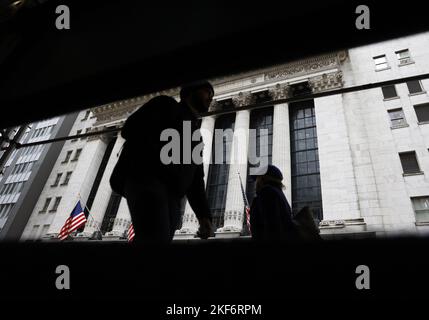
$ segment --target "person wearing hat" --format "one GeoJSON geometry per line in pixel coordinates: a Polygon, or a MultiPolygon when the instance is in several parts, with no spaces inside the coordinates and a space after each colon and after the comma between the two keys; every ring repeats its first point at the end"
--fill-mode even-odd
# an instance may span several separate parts
{"type": "Polygon", "coordinates": [[[280,170],[275,165],[269,165],[256,172],[253,176],[256,181],[256,197],[253,199],[250,210],[250,226],[252,238],[257,241],[283,241],[296,240],[298,236],[297,231],[292,219],[292,210],[283,192],[284,186],[282,182],[283,176],[280,170]]]}
{"type": "MultiPolygon", "coordinates": [[[[205,239],[212,235],[212,221],[205,189],[203,163],[183,163],[182,157],[179,163],[164,164],[161,151],[166,142],[161,141],[161,134],[165,129],[176,130],[180,136],[180,149],[184,144],[184,139],[188,139],[185,133],[185,122],[190,123],[192,133],[199,129],[201,122],[198,118],[199,114],[207,112],[215,91],[207,80],[186,85],[181,88],[179,103],[171,97],[162,95],[154,98],[141,107],[127,119],[121,131],[121,135],[125,140],[124,146],[110,179],[110,183],[113,190],[127,199],[135,234],[133,242],[149,244],[167,244],[171,242],[175,231],[180,221],[180,202],[185,195],[199,222],[198,236],[205,239]]],[[[188,142],[192,145],[191,150],[202,141],[193,141],[188,142]]]]}

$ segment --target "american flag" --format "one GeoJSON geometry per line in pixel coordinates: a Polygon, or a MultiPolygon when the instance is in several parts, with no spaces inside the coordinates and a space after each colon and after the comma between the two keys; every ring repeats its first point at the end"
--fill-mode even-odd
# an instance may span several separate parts
{"type": "Polygon", "coordinates": [[[133,224],[131,223],[127,234],[128,242],[132,242],[134,238],[135,234],[134,231],[133,224]]]}
{"type": "Polygon", "coordinates": [[[239,175],[240,183],[241,190],[244,204],[245,205],[245,209],[246,221],[249,232],[251,235],[250,222],[250,208],[248,202],[247,197],[244,190],[240,174],[237,175],[239,175]]]}
{"type": "Polygon", "coordinates": [[[85,224],[87,220],[84,212],[81,206],[81,204],[79,200],[76,205],[71,214],[66,221],[63,227],[62,227],[58,236],[61,240],[65,240],[69,235],[71,233],[76,230],[81,226],[85,224]]]}

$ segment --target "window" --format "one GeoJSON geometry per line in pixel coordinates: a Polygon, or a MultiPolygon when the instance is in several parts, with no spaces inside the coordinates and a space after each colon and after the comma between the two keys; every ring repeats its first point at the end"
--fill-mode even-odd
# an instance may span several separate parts
{"type": "Polygon", "coordinates": [[[373,58],[375,65],[375,69],[376,71],[381,70],[388,69],[389,67],[386,56],[385,55],[381,55],[373,58]]]}
{"type": "Polygon", "coordinates": [[[399,154],[404,174],[412,174],[419,173],[421,172],[418,164],[416,155],[415,151],[410,151],[412,152],[407,152],[401,153],[399,154]]]}
{"type": "MultiPolygon", "coordinates": [[[[82,131],[83,130],[77,130],[76,135],[80,135],[82,131]]],[[[70,141],[73,142],[74,142],[78,140],[79,139],[75,138],[70,141]]]]}
{"type": "Polygon", "coordinates": [[[390,86],[386,86],[382,87],[382,92],[385,100],[386,99],[390,99],[399,97],[397,95],[396,89],[394,85],[388,85],[390,86]]]}
{"type": "Polygon", "coordinates": [[[51,185],[51,187],[59,186],[58,185],[60,180],[62,176],[62,173],[58,173],[55,181],[54,184],[51,185]]]}
{"type": "Polygon", "coordinates": [[[212,163],[210,164],[208,176],[206,193],[208,197],[209,208],[212,214],[214,227],[218,228],[223,226],[223,219],[225,208],[229,171],[229,159],[233,135],[228,134],[228,130],[233,130],[235,122],[235,114],[227,114],[217,117],[215,124],[215,129],[224,129],[224,134],[223,139],[219,139],[213,138],[212,147],[212,163]]]}
{"type": "Polygon", "coordinates": [[[67,172],[66,176],[62,184],[60,185],[67,185],[69,181],[72,174],[72,172],[67,172]]]}
{"type": "Polygon", "coordinates": [[[419,223],[425,222],[429,222],[429,196],[425,196],[423,197],[412,197],[411,199],[415,214],[416,222],[419,223]]]}
{"type": "Polygon", "coordinates": [[[56,212],[60,203],[61,199],[61,197],[56,197],[55,200],[55,202],[52,208],[49,212],[56,212]]]}
{"type": "Polygon", "coordinates": [[[86,113],[84,117],[84,119],[83,117],[81,121],[84,121],[88,119],[90,113],[89,109],[87,112],[86,110],[86,113]]]}
{"type": "Polygon", "coordinates": [[[76,161],[78,160],[81,153],[82,149],[77,149],[75,155],[75,156],[72,160],[72,161],[76,161]]]}
{"type": "Polygon", "coordinates": [[[0,218],[4,218],[8,216],[14,204],[4,204],[6,205],[1,205],[0,208],[0,218]]]}
{"type": "Polygon", "coordinates": [[[259,166],[256,163],[259,157],[260,162],[259,165],[263,165],[263,163],[272,163],[272,146],[273,124],[273,107],[253,110],[250,115],[249,129],[253,129],[249,135],[248,164],[246,184],[246,193],[249,203],[252,203],[252,201],[255,196],[255,183],[254,179],[251,179],[249,175],[249,171],[252,166],[259,166]],[[262,153],[263,149],[261,151],[261,142],[267,145],[268,153],[265,157],[262,153]],[[268,136],[261,130],[267,129],[268,136]],[[264,160],[260,159],[264,156],[264,160]]]}
{"type": "Polygon", "coordinates": [[[30,238],[35,239],[37,237],[37,233],[39,229],[40,225],[34,225],[32,229],[30,238]]]}
{"type": "Polygon", "coordinates": [[[73,151],[67,151],[66,157],[65,158],[63,162],[61,163],[67,163],[69,160],[71,156],[72,152],[73,151]]]}
{"type": "Polygon", "coordinates": [[[42,237],[46,235],[48,231],[50,226],[49,224],[45,224],[42,229],[41,234],[40,236],[42,237]]]}
{"type": "Polygon", "coordinates": [[[291,166],[292,186],[292,199],[288,199],[292,205],[292,211],[295,213],[307,205],[312,209],[317,225],[323,218],[323,211],[321,191],[320,171],[319,160],[315,110],[313,99],[301,102],[291,103],[289,107],[290,119],[291,166]]]}
{"type": "Polygon", "coordinates": [[[413,81],[407,82],[408,89],[410,94],[415,94],[424,92],[422,88],[421,84],[419,80],[417,80],[413,81]]]}
{"type": "Polygon", "coordinates": [[[402,108],[400,108],[396,109],[388,110],[389,117],[391,122],[391,127],[393,128],[402,127],[407,125],[407,123],[405,119],[404,113],[402,108]]]}
{"type": "Polygon", "coordinates": [[[429,121],[429,103],[424,103],[426,104],[415,105],[414,107],[419,124],[420,123],[429,121]]]}
{"type": "Polygon", "coordinates": [[[411,59],[409,50],[407,49],[403,50],[402,50],[395,52],[397,56],[398,62],[399,60],[399,65],[409,64],[413,62],[411,59]]]}
{"type": "Polygon", "coordinates": [[[41,212],[39,213],[46,212],[48,208],[51,201],[51,200],[50,196],[49,198],[46,198],[45,203],[42,209],[43,210],[38,211],[41,212]]]}
{"type": "Polygon", "coordinates": [[[23,184],[23,182],[19,182],[17,185],[16,191],[14,192],[18,193],[22,190],[23,184]]]}

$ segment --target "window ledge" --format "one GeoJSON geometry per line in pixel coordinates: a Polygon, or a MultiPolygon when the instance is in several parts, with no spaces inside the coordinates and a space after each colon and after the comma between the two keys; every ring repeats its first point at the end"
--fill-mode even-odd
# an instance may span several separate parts
{"type": "Polygon", "coordinates": [[[429,121],[425,121],[421,122],[418,122],[418,125],[422,125],[429,124],[429,121]]]}
{"type": "Polygon", "coordinates": [[[416,96],[428,93],[425,91],[420,91],[422,92],[410,93],[407,95],[411,97],[412,96],[416,96]]]}
{"type": "Polygon", "coordinates": [[[75,162],[79,160],[77,159],[72,159],[71,162],[75,162]]]}
{"type": "Polygon", "coordinates": [[[69,184],[67,183],[64,183],[60,184],[60,186],[65,186],[69,184]]]}
{"type": "Polygon", "coordinates": [[[392,68],[389,66],[388,67],[381,69],[375,69],[376,73],[377,72],[388,70],[392,68]]]}
{"type": "Polygon", "coordinates": [[[390,127],[392,130],[397,129],[409,127],[409,124],[403,124],[405,125],[396,126],[392,126],[390,127]]]}
{"type": "Polygon", "coordinates": [[[49,186],[51,187],[57,187],[59,185],[57,184],[53,185],[49,186]]]}
{"type": "Polygon", "coordinates": [[[406,63],[399,63],[398,65],[399,67],[413,64],[416,63],[414,61],[410,61],[406,63]]]}
{"type": "Polygon", "coordinates": [[[389,98],[384,98],[383,101],[389,101],[399,99],[401,98],[398,96],[395,97],[389,98]]]}
{"type": "Polygon", "coordinates": [[[415,222],[415,225],[418,226],[429,226],[429,222],[415,222]]]}
{"type": "Polygon", "coordinates": [[[419,171],[421,172],[411,173],[403,173],[403,177],[412,176],[420,175],[424,175],[424,172],[419,171]]]}
{"type": "Polygon", "coordinates": [[[49,213],[52,213],[58,211],[56,210],[49,210],[49,213]]]}
{"type": "Polygon", "coordinates": [[[45,213],[47,212],[42,210],[37,213],[41,214],[45,213]]]}

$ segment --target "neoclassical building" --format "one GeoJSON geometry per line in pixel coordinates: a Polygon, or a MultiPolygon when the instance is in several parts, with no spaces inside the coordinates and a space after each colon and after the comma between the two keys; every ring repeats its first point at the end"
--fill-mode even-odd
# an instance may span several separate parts
{"type": "MultiPolygon", "coordinates": [[[[328,92],[336,89],[429,73],[429,32],[307,58],[298,61],[210,80],[216,89],[210,115],[203,117],[201,127],[208,135],[204,135],[204,166],[206,189],[216,228],[215,238],[238,237],[248,234],[244,220],[244,205],[239,178],[240,176],[250,202],[254,196],[254,186],[248,175],[251,162],[248,156],[259,155],[262,141],[268,152],[266,160],[280,168],[284,176],[285,194],[295,211],[309,204],[324,235],[378,236],[428,233],[429,226],[429,97],[426,91],[429,86],[429,79],[346,93],[338,93],[291,103],[278,103],[278,100],[296,97],[308,93],[328,92]],[[239,162],[231,163],[225,158],[223,163],[214,162],[215,150],[238,150],[239,162]],[[248,132],[244,142],[235,135],[214,139],[216,129],[248,132]],[[264,108],[247,109],[242,107],[264,102],[264,108]]],[[[110,190],[109,179],[124,141],[118,134],[101,135],[66,143],[23,234],[22,239],[31,239],[31,231],[35,225],[49,225],[48,232],[38,237],[55,237],[79,198],[85,204],[90,215],[84,229],[75,237],[84,241],[100,230],[104,235],[102,239],[117,239],[123,235],[131,222],[126,200],[110,190]],[[47,198],[62,197],[55,213],[42,212],[47,198]],[[71,172],[66,185],[59,187],[55,180],[65,172],[71,172]],[[66,157],[80,149],[79,159],[70,164],[66,157]]],[[[132,112],[156,95],[165,94],[178,98],[178,88],[167,91],[108,104],[90,109],[91,118],[83,110],[71,130],[71,134],[120,127],[132,112]]],[[[198,226],[198,222],[188,203],[184,200],[182,224],[176,232],[175,239],[193,239],[198,226]]]]}

